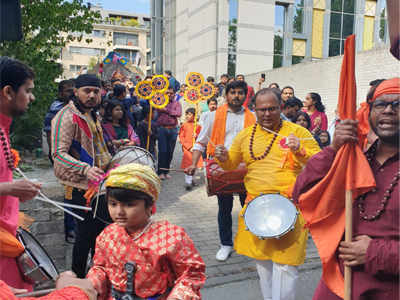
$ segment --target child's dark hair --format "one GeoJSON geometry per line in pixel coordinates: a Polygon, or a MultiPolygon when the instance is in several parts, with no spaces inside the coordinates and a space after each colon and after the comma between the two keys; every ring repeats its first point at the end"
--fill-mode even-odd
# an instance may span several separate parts
{"type": "Polygon", "coordinates": [[[218,106],[218,101],[216,97],[213,97],[207,100],[207,104],[208,106],[211,102],[215,102],[218,106]]]}
{"type": "Polygon", "coordinates": [[[195,108],[191,108],[193,107],[186,109],[185,114],[192,113],[194,116],[195,114],[195,108]]]}
{"type": "Polygon", "coordinates": [[[108,187],[106,190],[106,200],[108,201],[109,197],[111,197],[118,201],[123,203],[127,203],[134,200],[144,200],[145,202],[145,208],[147,208],[151,207],[154,203],[154,202],[151,196],[143,192],[129,189],[114,187],[108,187]]]}
{"type": "Polygon", "coordinates": [[[129,123],[129,120],[125,109],[123,103],[116,99],[112,99],[112,100],[107,101],[107,104],[105,108],[105,112],[104,119],[108,121],[108,122],[112,122],[112,112],[115,107],[120,106],[123,112],[123,116],[121,120],[119,122],[122,127],[127,128],[129,123]]]}

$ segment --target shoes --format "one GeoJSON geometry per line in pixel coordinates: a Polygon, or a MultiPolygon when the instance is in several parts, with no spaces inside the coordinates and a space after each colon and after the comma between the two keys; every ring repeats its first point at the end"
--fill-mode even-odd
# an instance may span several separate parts
{"type": "Polygon", "coordinates": [[[160,180],[165,180],[166,178],[167,177],[163,174],[160,174],[159,177],[160,180]]]}
{"type": "Polygon", "coordinates": [[[65,241],[70,244],[74,244],[75,243],[76,235],[74,231],[69,231],[69,232],[65,234],[65,241]]]}
{"type": "Polygon", "coordinates": [[[169,174],[165,174],[165,178],[167,179],[171,179],[172,178],[169,174]]]}
{"type": "Polygon", "coordinates": [[[188,184],[185,184],[185,190],[188,191],[192,190],[192,185],[188,184]]]}
{"type": "Polygon", "coordinates": [[[216,260],[221,261],[226,261],[229,257],[233,251],[233,247],[231,246],[221,245],[221,246],[216,255],[216,260]]]}

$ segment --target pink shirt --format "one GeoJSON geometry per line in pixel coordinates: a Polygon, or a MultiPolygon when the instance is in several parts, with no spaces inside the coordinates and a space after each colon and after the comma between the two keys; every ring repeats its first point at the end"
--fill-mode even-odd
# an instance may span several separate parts
{"type": "Polygon", "coordinates": [[[324,112],[316,111],[318,110],[314,111],[312,115],[310,115],[311,121],[311,126],[308,130],[312,131],[317,127],[319,127],[321,130],[326,131],[328,127],[328,122],[326,114],[324,112]]]}
{"type": "MultiPolygon", "coordinates": [[[[4,228],[15,235],[18,227],[19,213],[19,199],[12,196],[0,196],[0,226],[4,228]]],[[[30,290],[32,289],[31,285],[25,282],[24,281],[17,265],[16,259],[2,256],[0,254],[0,280],[2,280],[14,288],[26,288],[30,290]]],[[[4,149],[0,145],[0,182],[8,182],[12,181],[13,177],[12,171],[9,168],[5,156],[4,149]]],[[[9,137],[9,130],[12,119],[10,117],[0,114],[0,126],[3,132],[9,137]]],[[[6,141],[8,144],[8,137],[6,141]]]]}

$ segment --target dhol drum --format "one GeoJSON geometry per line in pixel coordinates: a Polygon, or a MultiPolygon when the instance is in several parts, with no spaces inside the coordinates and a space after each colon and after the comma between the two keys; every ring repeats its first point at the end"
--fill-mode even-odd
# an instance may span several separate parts
{"type": "Polygon", "coordinates": [[[30,283],[37,285],[42,285],[56,280],[59,274],[57,269],[55,265],[50,257],[45,250],[40,244],[33,236],[32,234],[21,228],[17,229],[17,237],[25,249],[23,253],[17,258],[18,265],[21,272],[30,283]]]}
{"type": "MultiPolygon", "coordinates": [[[[125,165],[131,163],[136,163],[149,166],[155,171],[157,164],[154,158],[151,153],[142,148],[135,146],[129,146],[125,147],[116,153],[111,160],[107,169],[110,170],[115,167],[119,165],[125,165]]],[[[99,193],[92,198],[91,203],[92,211],[93,215],[101,221],[106,224],[110,224],[112,221],[109,215],[107,205],[105,199],[106,190],[105,186],[105,182],[103,181],[99,189],[99,193]]]]}
{"type": "Polygon", "coordinates": [[[205,160],[205,166],[204,170],[205,174],[206,187],[208,196],[211,196],[221,194],[246,193],[245,187],[243,182],[244,178],[247,173],[247,169],[244,163],[241,163],[236,170],[226,171],[220,167],[216,161],[212,159],[207,159],[209,160],[205,160]]]}
{"type": "Polygon", "coordinates": [[[249,231],[261,239],[275,238],[278,239],[284,236],[290,231],[294,229],[297,220],[298,212],[294,204],[288,199],[279,194],[263,194],[253,199],[247,206],[244,215],[245,225],[249,231]]]}

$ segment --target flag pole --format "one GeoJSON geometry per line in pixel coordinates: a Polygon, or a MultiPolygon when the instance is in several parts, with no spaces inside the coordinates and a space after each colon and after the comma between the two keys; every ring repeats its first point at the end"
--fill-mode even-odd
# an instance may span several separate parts
{"type": "MultiPolygon", "coordinates": [[[[345,199],[345,241],[348,242],[352,242],[353,231],[352,208],[352,190],[346,190],[345,199]]],[[[344,300],[351,300],[352,288],[352,270],[350,266],[345,266],[344,273],[344,291],[345,295],[344,296],[344,300]]]]}
{"type": "Polygon", "coordinates": [[[147,140],[146,146],[146,150],[149,151],[150,138],[151,132],[152,113],[152,105],[150,104],[149,116],[148,123],[147,140]]]}
{"type": "Polygon", "coordinates": [[[198,103],[196,103],[195,108],[194,124],[193,137],[193,143],[192,147],[194,146],[196,141],[197,125],[197,119],[199,107],[198,103]]]}

